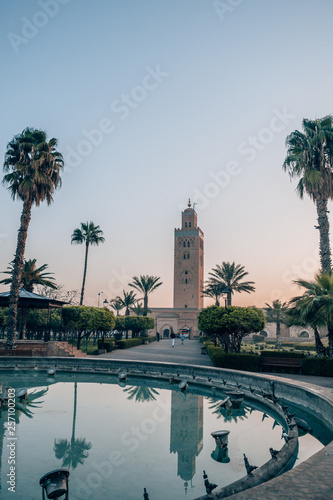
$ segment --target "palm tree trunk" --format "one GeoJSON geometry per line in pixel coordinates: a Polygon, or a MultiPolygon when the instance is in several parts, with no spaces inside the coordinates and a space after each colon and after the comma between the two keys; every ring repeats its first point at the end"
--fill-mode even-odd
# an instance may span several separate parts
{"type": "Polygon", "coordinates": [[[227,305],[230,306],[232,305],[232,293],[230,289],[227,293],[227,305]]]}
{"type": "Polygon", "coordinates": [[[81,292],[80,305],[83,305],[83,301],[85,284],[86,278],[87,264],[88,254],[89,242],[86,242],[85,259],[84,269],[82,287],[81,292]]]}
{"type": "Polygon", "coordinates": [[[17,331],[17,311],[19,295],[19,291],[21,283],[21,279],[25,248],[28,228],[31,218],[32,201],[24,201],[20,222],[20,227],[18,231],[17,245],[13,265],[12,279],[10,291],[8,312],[7,333],[6,349],[11,350],[16,348],[15,342],[17,331]]]}
{"type": "Polygon", "coordinates": [[[321,198],[316,200],[316,205],[318,220],[318,226],[320,234],[320,256],[322,272],[331,273],[332,268],[331,259],[331,253],[329,235],[329,225],[327,205],[327,200],[321,198]]]}
{"type": "Polygon", "coordinates": [[[26,308],[22,308],[21,310],[22,318],[22,323],[21,327],[20,336],[19,338],[23,340],[25,337],[26,331],[26,327],[29,311],[30,310],[26,308]]]}
{"type": "Polygon", "coordinates": [[[146,293],[144,296],[144,305],[143,316],[147,316],[148,308],[148,296],[146,293]]]}
{"type": "Polygon", "coordinates": [[[328,343],[329,341],[328,349],[328,353],[330,358],[332,358],[333,356],[333,324],[331,323],[329,323],[328,326],[328,343]]]}
{"type": "Polygon", "coordinates": [[[75,382],[74,385],[74,408],[73,415],[72,434],[72,439],[71,437],[72,444],[75,440],[75,434],[76,420],[77,402],[77,382],[75,382]]]}
{"type": "Polygon", "coordinates": [[[316,351],[317,355],[321,356],[325,355],[326,350],[320,338],[319,332],[316,326],[311,327],[313,328],[315,337],[315,343],[316,351]]]}
{"type": "Polygon", "coordinates": [[[281,329],[280,322],[277,322],[276,325],[276,339],[275,348],[280,349],[281,347],[281,329]]]}

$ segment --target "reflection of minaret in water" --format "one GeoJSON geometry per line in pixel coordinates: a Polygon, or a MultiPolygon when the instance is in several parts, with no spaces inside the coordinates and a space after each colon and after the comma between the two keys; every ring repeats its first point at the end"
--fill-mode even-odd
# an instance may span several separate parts
{"type": "MultiPolygon", "coordinates": [[[[185,395],[179,391],[172,391],[171,406],[171,421],[170,444],[170,453],[178,453],[178,466],[177,475],[181,477],[185,482],[191,481],[195,473],[195,459],[200,453],[203,447],[203,397],[198,395],[190,394],[185,395]]],[[[185,484],[185,493],[187,488],[187,484],[185,484]]]]}

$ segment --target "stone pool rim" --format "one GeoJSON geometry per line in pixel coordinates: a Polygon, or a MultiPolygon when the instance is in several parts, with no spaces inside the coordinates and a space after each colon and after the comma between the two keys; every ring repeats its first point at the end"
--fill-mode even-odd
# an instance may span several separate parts
{"type": "MultiPolygon", "coordinates": [[[[164,362],[82,358],[55,357],[39,358],[11,357],[0,358],[0,370],[16,370],[47,369],[53,367],[62,372],[70,372],[107,373],[124,367],[135,375],[141,371],[147,376],[154,378],[154,373],[162,371],[176,374],[180,372],[182,376],[210,377],[214,378],[214,383],[225,378],[231,383],[240,383],[246,386],[252,385],[257,389],[270,391],[270,382],[274,381],[276,396],[290,400],[303,407],[323,421],[328,428],[333,430],[333,390],[305,382],[296,381],[268,374],[262,374],[196,365],[192,365],[164,362]]],[[[211,500],[219,498],[230,498],[236,500],[247,500],[251,498],[272,500],[276,498],[286,498],[294,499],[303,498],[314,499],[329,498],[333,491],[333,475],[327,472],[332,471],[333,459],[333,440],[328,445],[305,461],[296,468],[255,487],[227,497],[218,490],[209,495],[201,496],[200,500],[211,500]],[[305,490],[307,484],[312,491],[305,490]],[[300,488],[300,484],[305,488],[300,488]]]]}

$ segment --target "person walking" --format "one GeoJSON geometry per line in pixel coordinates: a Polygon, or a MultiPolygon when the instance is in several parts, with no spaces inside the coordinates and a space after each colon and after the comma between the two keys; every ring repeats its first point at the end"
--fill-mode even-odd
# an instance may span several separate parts
{"type": "Polygon", "coordinates": [[[184,343],[185,336],[184,333],[181,333],[180,337],[181,339],[181,345],[185,344],[184,343]]]}
{"type": "Polygon", "coordinates": [[[176,346],[175,345],[175,334],[172,330],[172,332],[170,336],[172,340],[172,347],[176,346]]]}

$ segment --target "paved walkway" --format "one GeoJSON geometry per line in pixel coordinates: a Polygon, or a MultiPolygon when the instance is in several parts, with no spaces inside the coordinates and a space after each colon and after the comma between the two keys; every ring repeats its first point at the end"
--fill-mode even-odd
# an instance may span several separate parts
{"type": "MultiPolygon", "coordinates": [[[[175,338],[175,348],[171,348],[171,339],[166,339],[145,345],[141,345],[127,349],[120,349],[97,356],[101,358],[120,359],[138,361],[145,361],[168,362],[184,364],[193,364],[203,366],[213,366],[208,355],[201,354],[202,343],[196,340],[191,340],[185,339],[184,345],[181,345],[181,339],[175,338]]],[[[276,374],[267,373],[267,374],[302,382],[318,385],[322,387],[333,388],[333,377],[323,377],[306,375],[290,374],[276,374]]]]}
{"type": "Polygon", "coordinates": [[[125,360],[144,361],[169,362],[183,364],[191,364],[205,366],[213,366],[208,355],[201,354],[202,343],[196,340],[185,339],[184,345],[181,345],[181,340],[177,338],[175,340],[175,347],[171,347],[171,339],[165,339],[145,345],[141,345],[127,349],[120,349],[97,356],[101,358],[120,359],[125,360]]]}

